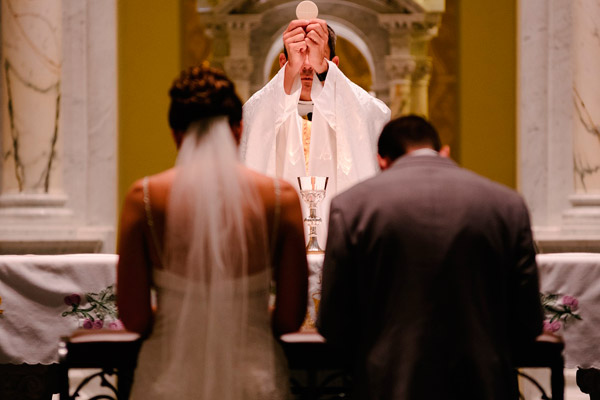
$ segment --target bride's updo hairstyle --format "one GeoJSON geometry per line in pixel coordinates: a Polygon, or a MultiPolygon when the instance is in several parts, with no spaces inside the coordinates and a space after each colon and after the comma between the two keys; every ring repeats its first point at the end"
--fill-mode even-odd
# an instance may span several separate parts
{"type": "Polygon", "coordinates": [[[171,103],[169,111],[169,125],[175,131],[185,132],[193,122],[218,116],[227,116],[232,127],[239,124],[242,118],[242,103],[235,91],[234,83],[221,71],[206,65],[191,67],[182,71],[179,77],[175,79],[169,92],[171,103]]]}

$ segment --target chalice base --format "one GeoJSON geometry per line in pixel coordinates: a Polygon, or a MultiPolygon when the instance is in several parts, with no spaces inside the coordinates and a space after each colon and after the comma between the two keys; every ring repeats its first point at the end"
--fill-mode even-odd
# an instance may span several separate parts
{"type": "Polygon", "coordinates": [[[324,250],[320,248],[316,236],[312,236],[310,237],[306,247],[306,251],[309,253],[315,254],[320,253],[324,253],[324,250]]]}

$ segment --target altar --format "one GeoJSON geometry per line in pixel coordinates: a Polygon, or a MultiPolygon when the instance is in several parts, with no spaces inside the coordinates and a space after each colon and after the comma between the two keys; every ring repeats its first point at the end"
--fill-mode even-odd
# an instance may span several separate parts
{"type": "MultiPolygon", "coordinates": [[[[100,333],[120,328],[114,306],[116,291],[114,287],[117,255],[111,254],[77,254],[54,256],[0,256],[0,364],[7,365],[26,364],[57,365],[60,338],[69,335],[77,329],[86,329],[100,333]]],[[[600,332],[600,287],[594,283],[600,279],[600,253],[564,253],[560,254],[541,254],[537,256],[540,278],[540,291],[573,296],[579,300],[579,310],[582,320],[569,323],[557,333],[564,339],[565,345],[564,355],[566,368],[581,368],[600,367],[600,332]]],[[[343,364],[343,355],[327,347],[323,338],[314,331],[310,333],[286,335],[282,340],[292,358],[289,366],[302,371],[332,368],[343,364]],[[314,350],[319,354],[314,366],[306,364],[306,354],[314,350]],[[318,360],[323,361],[322,365],[316,365],[318,360]]],[[[311,271],[309,278],[309,315],[315,319],[320,299],[320,279],[323,263],[323,254],[309,254],[308,260],[311,271]]],[[[336,379],[343,381],[344,377],[340,375],[336,379]]],[[[94,355],[89,353],[89,358],[93,361],[94,355]]]]}

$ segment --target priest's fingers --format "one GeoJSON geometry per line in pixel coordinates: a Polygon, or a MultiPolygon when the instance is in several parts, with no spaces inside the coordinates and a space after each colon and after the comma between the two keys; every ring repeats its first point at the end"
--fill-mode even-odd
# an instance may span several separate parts
{"type": "Polygon", "coordinates": [[[316,31],[311,31],[306,35],[306,39],[305,41],[310,47],[312,43],[313,44],[321,47],[325,47],[327,44],[327,37],[323,37],[315,32],[316,31]]]}
{"type": "Polygon", "coordinates": [[[287,51],[288,55],[288,61],[294,73],[298,71],[304,59],[304,52],[306,49],[305,37],[305,33],[302,27],[295,27],[294,29],[285,32],[283,36],[284,40],[284,45],[287,51]]]}
{"type": "Polygon", "coordinates": [[[327,69],[327,64],[325,60],[328,58],[327,55],[328,44],[327,37],[324,37],[317,32],[317,30],[312,30],[307,33],[305,41],[309,49],[308,54],[308,60],[309,62],[317,73],[320,73],[327,69]]]}
{"type": "Polygon", "coordinates": [[[305,41],[291,43],[287,46],[288,58],[288,70],[291,77],[295,77],[299,72],[303,64],[306,57],[306,51],[307,47],[305,41]]]}
{"type": "Polygon", "coordinates": [[[316,33],[320,35],[319,36],[327,38],[328,36],[328,30],[326,21],[321,19],[311,19],[313,20],[309,20],[307,25],[305,29],[307,33],[313,31],[318,32],[316,33]]]}
{"type": "Polygon", "coordinates": [[[284,42],[291,41],[298,42],[302,40],[303,40],[306,35],[306,34],[303,28],[299,27],[289,31],[285,31],[283,35],[283,38],[284,42]]]}
{"type": "Polygon", "coordinates": [[[326,22],[323,20],[318,19],[314,19],[309,21],[309,23],[306,28],[307,36],[307,44],[310,46],[311,42],[320,47],[321,47],[321,52],[324,52],[328,42],[328,32],[326,22]]]}
{"type": "Polygon", "coordinates": [[[306,26],[308,25],[309,21],[305,20],[292,20],[286,29],[284,33],[287,32],[295,30],[296,28],[300,28],[303,30],[305,30],[306,26]]]}

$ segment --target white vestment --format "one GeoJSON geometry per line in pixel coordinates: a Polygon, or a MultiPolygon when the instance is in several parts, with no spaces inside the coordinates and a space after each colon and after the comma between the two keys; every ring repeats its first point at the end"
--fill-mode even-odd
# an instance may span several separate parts
{"type": "MultiPolygon", "coordinates": [[[[320,205],[316,213],[323,219],[317,230],[320,247],[325,248],[328,223],[329,203],[336,194],[373,175],[379,170],[377,162],[377,141],[383,127],[390,119],[391,111],[385,104],[349,80],[334,63],[328,61],[329,69],[323,86],[314,73],[311,97],[314,104],[311,127],[308,167],[308,176],[329,176],[325,200],[320,205]]],[[[298,189],[298,176],[307,176],[302,133],[303,121],[298,112],[298,104],[301,92],[301,78],[296,78],[289,95],[285,94],[284,85],[285,66],[273,79],[251,97],[243,106],[243,133],[240,147],[241,159],[249,167],[267,175],[285,179],[298,189]]],[[[320,298],[322,262],[309,258],[309,311],[312,319],[316,320],[316,303],[320,298]]],[[[308,215],[307,203],[301,201],[304,216],[308,215]]]]}
{"type": "MultiPolygon", "coordinates": [[[[327,228],[330,199],[336,194],[373,175],[379,170],[376,157],[378,137],[383,127],[390,119],[390,109],[382,102],[349,80],[334,63],[328,61],[329,69],[323,86],[314,73],[311,95],[314,105],[312,118],[308,167],[308,176],[329,176],[326,198],[319,208],[318,215],[324,220],[318,229],[319,243],[324,248],[327,228]]],[[[285,66],[274,78],[243,105],[243,133],[240,148],[242,161],[249,167],[265,174],[285,179],[298,189],[297,177],[306,175],[302,135],[302,119],[298,113],[298,103],[301,92],[301,82],[299,76],[295,79],[290,95],[286,94],[284,88],[285,66]]],[[[304,203],[303,210],[306,216],[307,209],[304,203]]]]}
{"type": "MultiPolygon", "coordinates": [[[[327,196],[332,196],[375,174],[378,169],[376,157],[377,151],[377,140],[384,125],[390,118],[390,109],[382,102],[346,78],[334,63],[330,62],[325,84],[321,85],[315,73],[311,94],[314,105],[310,144],[309,175],[329,177],[327,196]]],[[[297,187],[297,176],[306,176],[302,139],[302,120],[298,113],[298,101],[302,90],[299,76],[295,81],[290,95],[286,94],[284,88],[284,67],[278,74],[266,85],[246,102],[243,109],[244,129],[241,146],[241,156],[246,165],[262,173],[284,178],[297,187]]]]}
{"type": "MultiPolygon", "coordinates": [[[[334,195],[375,174],[379,169],[377,162],[377,141],[382,128],[390,120],[390,109],[380,100],[372,96],[345,76],[334,63],[329,61],[329,69],[323,86],[314,73],[311,95],[314,105],[312,121],[308,167],[308,175],[328,176],[327,198],[331,199],[334,195]]],[[[244,104],[244,130],[240,148],[242,160],[247,166],[265,174],[284,178],[297,188],[298,184],[297,176],[306,176],[302,136],[302,119],[298,114],[298,102],[301,90],[300,76],[295,79],[290,95],[286,94],[283,86],[285,66],[276,76],[244,104]]]]}

